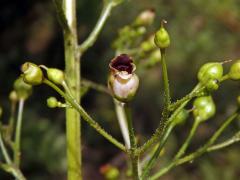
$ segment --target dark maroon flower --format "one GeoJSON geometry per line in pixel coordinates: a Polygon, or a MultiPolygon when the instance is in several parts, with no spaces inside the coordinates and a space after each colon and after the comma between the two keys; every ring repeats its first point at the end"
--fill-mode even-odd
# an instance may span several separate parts
{"type": "Polygon", "coordinates": [[[122,102],[127,102],[131,100],[134,96],[138,88],[139,82],[139,80],[137,76],[134,72],[136,68],[134,63],[133,62],[132,58],[125,54],[121,54],[112,60],[109,65],[111,72],[108,81],[108,86],[113,96],[117,99],[122,102]]]}
{"type": "Polygon", "coordinates": [[[111,69],[111,70],[116,71],[124,71],[128,72],[128,74],[134,73],[133,72],[135,69],[135,64],[134,66],[132,58],[125,54],[122,54],[113,59],[109,65],[111,69]]]}

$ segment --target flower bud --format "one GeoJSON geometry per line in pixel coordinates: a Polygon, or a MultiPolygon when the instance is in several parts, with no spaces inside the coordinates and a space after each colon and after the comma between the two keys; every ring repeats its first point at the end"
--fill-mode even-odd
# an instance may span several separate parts
{"type": "Polygon", "coordinates": [[[214,80],[220,80],[223,75],[223,68],[222,63],[214,62],[209,62],[211,63],[207,63],[203,65],[200,69],[198,73],[198,79],[201,83],[205,83],[211,79],[214,80]]]}
{"type": "Polygon", "coordinates": [[[238,60],[233,64],[232,65],[230,68],[230,70],[228,74],[230,79],[235,80],[240,80],[240,60],[238,60]]]}
{"type": "Polygon", "coordinates": [[[211,96],[204,96],[196,98],[193,104],[194,106],[193,114],[196,120],[203,121],[204,121],[210,118],[215,114],[216,110],[216,108],[213,100],[211,96]]]}
{"type": "Polygon", "coordinates": [[[114,180],[118,179],[120,174],[118,169],[115,167],[109,164],[107,164],[103,166],[100,168],[100,173],[103,174],[106,180],[114,180]]]}
{"type": "Polygon", "coordinates": [[[131,100],[135,95],[139,85],[139,79],[137,75],[134,72],[136,68],[131,58],[125,54],[123,54],[118,56],[111,61],[109,65],[111,71],[110,74],[108,81],[108,86],[113,96],[118,100],[122,102],[127,102],[131,100]]]}
{"type": "Polygon", "coordinates": [[[47,100],[47,106],[50,108],[54,108],[58,107],[58,102],[56,98],[54,97],[49,97],[47,100]]]}
{"type": "Polygon", "coordinates": [[[145,41],[140,44],[141,50],[145,51],[143,52],[148,52],[156,48],[154,41],[154,36],[153,35],[151,36],[145,41]]]}
{"type": "Polygon", "coordinates": [[[152,24],[154,20],[155,16],[155,12],[154,9],[150,9],[146,10],[140,13],[138,17],[136,19],[134,23],[135,25],[140,26],[148,26],[152,24]]]}
{"type": "Polygon", "coordinates": [[[47,73],[48,79],[55,83],[56,84],[60,84],[60,85],[64,82],[65,78],[64,72],[62,70],[55,68],[47,68],[47,73]]]}
{"type": "Polygon", "coordinates": [[[37,66],[38,65],[31,63],[27,62],[22,65],[21,69],[23,73],[23,80],[27,83],[31,85],[38,85],[42,83],[44,76],[43,78],[43,74],[41,68],[37,66]]]}
{"type": "Polygon", "coordinates": [[[19,101],[18,100],[18,96],[15,90],[12,90],[9,95],[9,97],[10,101],[15,102],[19,101]]]}
{"type": "Polygon", "coordinates": [[[21,99],[26,99],[31,95],[32,91],[32,86],[26,83],[25,82],[22,77],[19,77],[16,81],[15,79],[14,85],[14,89],[16,92],[18,98],[21,99]]]}
{"type": "Polygon", "coordinates": [[[168,33],[164,27],[163,26],[164,21],[163,20],[161,28],[156,32],[155,36],[154,41],[157,47],[161,48],[159,49],[164,49],[170,46],[170,38],[168,33]]]}

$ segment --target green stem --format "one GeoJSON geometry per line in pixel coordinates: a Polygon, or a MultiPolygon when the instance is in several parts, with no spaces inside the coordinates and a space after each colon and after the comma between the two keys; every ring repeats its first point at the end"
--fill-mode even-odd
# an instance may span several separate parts
{"type": "Polygon", "coordinates": [[[110,95],[110,93],[107,87],[103,85],[99,84],[96,83],[86,79],[82,79],[81,85],[82,84],[84,86],[91,88],[97,91],[105,93],[110,95]]]}
{"type": "Polygon", "coordinates": [[[89,125],[95,129],[95,130],[109,141],[115,145],[117,147],[123,151],[126,152],[126,149],[124,145],[114,138],[109,134],[94,120],[88,114],[82,107],[81,105],[77,103],[77,101],[67,94],[66,95],[63,91],[50,81],[46,79],[42,82],[53,88],[56,91],[75,109],[89,125]]]}
{"type": "Polygon", "coordinates": [[[4,144],[1,132],[0,133],[0,146],[3,156],[5,160],[8,164],[11,164],[12,162],[10,158],[6,148],[4,144]]]}
{"type": "Polygon", "coordinates": [[[152,176],[150,179],[151,180],[159,179],[161,176],[165,174],[169,171],[174,167],[180,165],[184,163],[193,161],[196,158],[200,156],[207,151],[207,150],[217,139],[228,126],[235,118],[239,117],[239,114],[236,112],[227,119],[213,135],[205,145],[200,148],[196,151],[184,157],[171,162],[171,163],[152,176]]]}
{"type": "Polygon", "coordinates": [[[120,128],[125,144],[126,148],[129,149],[130,149],[130,139],[127,122],[127,118],[125,113],[123,105],[120,103],[122,102],[120,102],[115,99],[114,98],[115,109],[116,113],[120,128]]]}
{"type": "MultiPolygon", "coordinates": [[[[146,150],[154,144],[156,143],[162,138],[163,134],[162,132],[166,131],[165,130],[165,126],[173,121],[178,114],[188,103],[191,99],[188,99],[179,106],[172,114],[168,119],[166,123],[165,121],[164,123],[163,118],[162,118],[158,127],[155,131],[155,132],[152,136],[145,144],[138,148],[137,153],[140,154],[144,153],[146,150]]],[[[199,87],[200,89],[200,84],[197,84],[194,89],[193,89],[191,93],[195,92],[193,91],[198,91],[199,87]]]]}
{"type": "Polygon", "coordinates": [[[14,165],[15,163],[16,167],[19,167],[20,165],[21,149],[21,138],[22,124],[22,120],[24,105],[24,101],[25,101],[24,99],[20,99],[19,102],[19,106],[17,120],[15,136],[14,147],[14,165]]]}
{"type": "Polygon", "coordinates": [[[175,126],[175,124],[170,124],[169,127],[166,128],[166,132],[164,133],[163,137],[160,142],[157,148],[152,156],[143,169],[142,178],[143,179],[144,179],[148,176],[151,169],[156,163],[161,152],[161,151],[163,148],[170,134],[175,126]]]}
{"type": "Polygon", "coordinates": [[[112,2],[107,2],[109,3],[104,3],[104,6],[101,14],[96,25],[93,30],[85,41],[80,45],[79,50],[82,54],[84,52],[92,46],[95,42],[104,25],[110,14],[113,7],[114,7],[114,3],[112,2]]]}
{"type": "Polygon", "coordinates": [[[185,152],[189,145],[193,137],[196,132],[198,125],[199,127],[200,122],[199,120],[195,120],[188,136],[184,143],[181,147],[180,149],[177,153],[174,158],[174,160],[179,159],[183,154],[184,156],[185,152]]]}
{"type": "MultiPolygon", "coordinates": [[[[81,81],[80,68],[80,57],[81,55],[78,50],[77,22],[76,13],[76,0],[63,0],[63,9],[66,19],[68,26],[70,30],[63,29],[64,35],[64,42],[65,64],[66,82],[69,87],[69,90],[74,98],[75,98],[76,102],[80,104],[80,85],[81,81]]],[[[67,170],[68,180],[82,180],[82,167],[81,144],[81,122],[79,113],[75,109],[67,108],[66,111],[66,130],[67,152],[67,170]]]]}
{"type": "Polygon", "coordinates": [[[171,102],[170,95],[169,82],[167,69],[166,58],[166,54],[165,49],[162,49],[161,52],[161,60],[162,68],[162,72],[164,87],[164,107],[166,110],[167,112],[169,107],[169,106],[171,102]]]}
{"type": "Polygon", "coordinates": [[[129,109],[128,104],[126,104],[124,105],[127,117],[128,129],[129,133],[130,145],[130,155],[132,166],[132,172],[133,178],[134,180],[138,180],[140,179],[139,176],[139,156],[136,155],[135,152],[137,145],[136,141],[135,136],[132,119],[130,107],[129,109]]]}
{"type": "Polygon", "coordinates": [[[227,140],[218,144],[211,146],[208,148],[207,147],[207,152],[209,152],[221,149],[231,145],[235,143],[240,141],[240,132],[237,132],[234,136],[227,140]]]}

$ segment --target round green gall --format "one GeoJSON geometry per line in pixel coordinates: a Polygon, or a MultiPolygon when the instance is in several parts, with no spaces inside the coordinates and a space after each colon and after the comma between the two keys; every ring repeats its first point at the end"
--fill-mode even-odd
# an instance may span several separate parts
{"type": "Polygon", "coordinates": [[[160,29],[156,32],[155,36],[154,41],[157,47],[159,47],[161,49],[165,49],[169,47],[170,45],[170,38],[168,33],[164,27],[163,28],[163,24],[160,29]]]}
{"type": "Polygon", "coordinates": [[[54,108],[58,107],[58,102],[56,98],[54,97],[49,97],[47,100],[47,106],[50,108],[54,108]]]}
{"type": "Polygon", "coordinates": [[[204,96],[196,98],[193,104],[194,106],[193,114],[196,120],[202,121],[206,121],[207,120],[213,116],[215,116],[214,115],[216,111],[216,107],[214,102],[211,96],[204,96]]]}
{"type": "Polygon", "coordinates": [[[60,85],[64,82],[65,78],[64,72],[62,70],[55,68],[47,68],[47,75],[48,79],[56,84],[60,84],[60,85]]]}
{"type": "Polygon", "coordinates": [[[44,78],[43,73],[40,67],[39,67],[35,64],[28,62],[27,62],[23,64],[21,68],[23,75],[23,80],[27,83],[31,85],[38,85],[42,83],[44,78]]]}
{"type": "Polygon", "coordinates": [[[228,75],[231,80],[240,80],[240,60],[238,60],[233,64],[232,65],[230,68],[228,75]]]}
{"type": "Polygon", "coordinates": [[[19,77],[16,81],[15,79],[14,85],[14,89],[17,95],[18,99],[26,99],[31,95],[32,91],[32,86],[26,83],[25,82],[22,77],[19,77]]]}
{"type": "Polygon", "coordinates": [[[201,83],[205,83],[211,79],[213,79],[220,80],[223,75],[223,68],[222,63],[214,62],[209,62],[211,63],[207,63],[203,65],[200,69],[198,73],[198,79],[201,83]]]}

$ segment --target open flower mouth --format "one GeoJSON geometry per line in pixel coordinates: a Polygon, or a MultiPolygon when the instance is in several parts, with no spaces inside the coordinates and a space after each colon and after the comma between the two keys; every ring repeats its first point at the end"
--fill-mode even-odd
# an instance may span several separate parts
{"type": "Polygon", "coordinates": [[[122,54],[118,56],[111,61],[109,65],[110,69],[114,71],[124,71],[128,73],[128,74],[132,74],[135,69],[135,64],[134,66],[132,58],[125,54],[122,54]]]}

